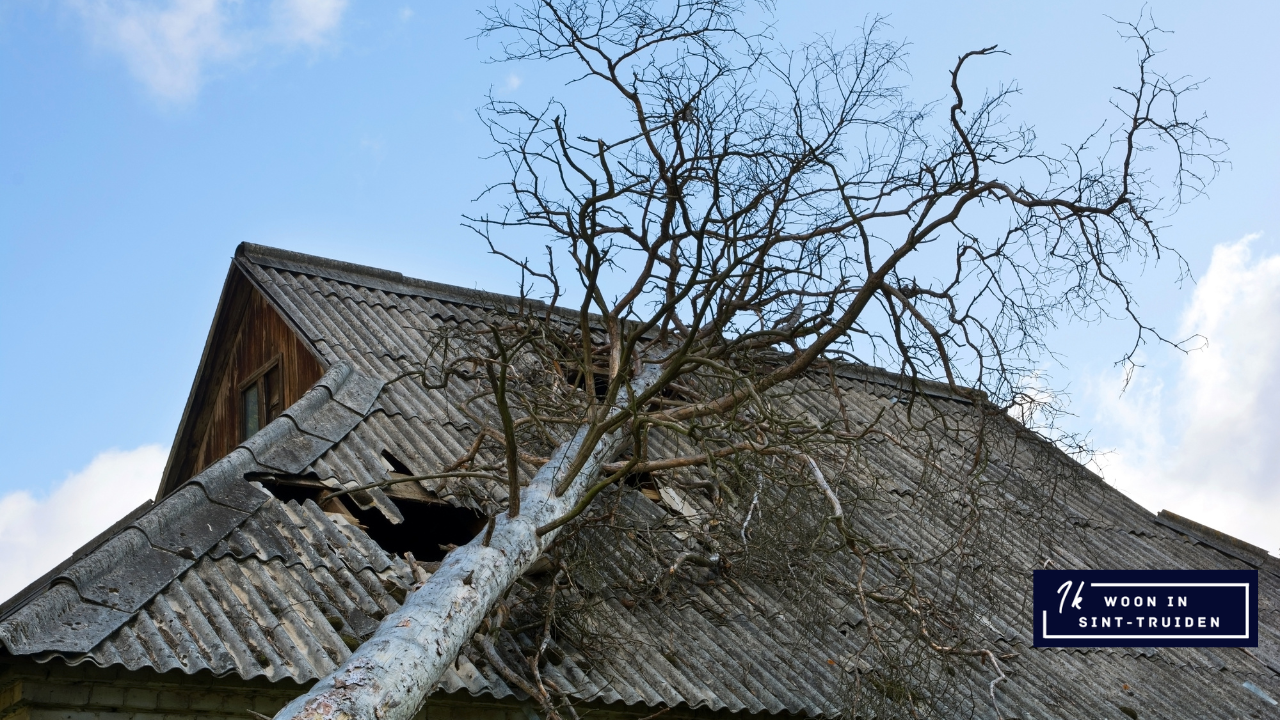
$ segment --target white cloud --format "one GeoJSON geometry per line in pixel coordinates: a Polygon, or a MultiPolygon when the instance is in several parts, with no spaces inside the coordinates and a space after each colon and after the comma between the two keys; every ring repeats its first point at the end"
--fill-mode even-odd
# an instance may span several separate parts
{"type": "Polygon", "coordinates": [[[507,76],[505,83],[505,90],[509,92],[516,90],[522,85],[522,79],[519,75],[512,73],[507,76]]]}
{"type": "Polygon", "coordinates": [[[277,15],[277,26],[281,32],[283,41],[300,43],[312,46],[319,46],[326,42],[339,24],[348,0],[276,0],[274,4],[277,15]]]}
{"type": "Polygon", "coordinates": [[[410,20],[415,14],[412,8],[405,6],[401,8],[399,15],[402,22],[406,22],[410,20]]]}
{"type": "Polygon", "coordinates": [[[181,102],[193,98],[198,92],[210,68],[247,57],[270,48],[318,47],[329,41],[339,25],[348,0],[272,0],[268,3],[242,5],[238,0],[66,0],[83,19],[95,43],[122,56],[132,73],[154,94],[165,101],[181,102]]]}
{"type": "Polygon", "coordinates": [[[222,0],[174,0],[164,7],[108,0],[78,0],[72,4],[79,11],[97,42],[121,54],[134,75],[158,96],[170,100],[182,100],[194,95],[200,84],[205,65],[212,61],[226,60],[239,52],[234,41],[226,36],[224,6],[222,0]]]}
{"type": "Polygon", "coordinates": [[[1094,391],[1102,397],[1097,418],[1102,436],[1119,438],[1115,452],[1100,462],[1107,478],[1151,510],[1167,509],[1263,547],[1275,554],[1280,546],[1280,481],[1280,312],[1280,255],[1255,256],[1251,247],[1257,235],[1217,246],[1183,316],[1181,330],[1186,336],[1198,332],[1208,340],[1203,347],[1184,356],[1172,382],[1141,376],[1124,396],[1114,397],[1119,382],[1102,383],[1110,393],[1094,391]]]}
{"type": "Polygon", "coordinates": [[[38,498],[25,491],[14,492],[0,497],[0,556],[3,560],[4,572],[0,574],[0,601],[5,600],[68,557],[73,552],[155,494],[167,456],[167,450],[154,444],[127,451],[110,450],[99,454],[82,470],[68,476],[44,498],[38,498]]]}

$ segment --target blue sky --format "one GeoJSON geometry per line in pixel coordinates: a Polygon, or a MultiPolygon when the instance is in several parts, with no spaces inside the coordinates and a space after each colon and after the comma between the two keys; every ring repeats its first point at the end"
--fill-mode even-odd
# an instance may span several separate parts
{"type": "MultiPolygon", "coordinates": [[[[565,89],[554,68],[486,64],[491,47],[473,38],[480,22],[473,5],[324,0],[11,0],[0,5],[0,393],[6,411],[0,419],[0,547],[34,547],[42,519],[54,518],[74,487],[119,483],[116,504],[128,509],[152,487],[181,412],[234,246],[246,240],[383,267],[439,281],[504,291],[512,280],[459,223],[484,185],[502,178],[475,113],[488,92],[536,104],[565,89]]],[[[1133,49],[1120,41],[1110,16],[1135,20],[1144,4],[1166,30],[1164,68],[1209,80],[1189,104],[1207,113],[1209,128],[1229,142],[1232,167],[1211,188],[1211,195],[1170,218],[1165,237],[1185,253],[1201,285],[1176,288],[1169,268],[1150,269],[1140,283],[1146,315],[1172,329],[1214,330],[1212,351],[1190,359],[1153,347],[1135,385],[1123,396],[1112,364],[1126,339],[1120,326],[1063,329],[1056,339],[1067,367],[1045,369],[1070,389],[1078,429],[1091,431],[1110,479],[1154,509],[1165,506],[1277,550],[1280,535],[1266,519],[1280,504],[1270,473],[1271,446],[1280,422],[1269,418],[1280,351],[1268,340],[1280,326],[1280,265],[1274,259],[1280,226],[1280,134],[1275,133],[1280,55],[1272,36],[1280,11],[1275,3],[1076,2],[860,3],[792,0],[777,11],[778,33],[791,41],[828,31],[849,38],[869,15],[888,15],[891,36],[911,41],[912,92],[920,101],[943,97],[951,63],[964,50],[997,43],[1012,54],[984,63],[969,79],[974,88],[1015,81],[1024,89],[1012,111],[1038,127],[1042,143],[1069,142],[1097,125],[1116,86],[1131,77],[1133,49]]],[[[67,524],[63,546],[124,511],[98,498],[67,524]]]]}

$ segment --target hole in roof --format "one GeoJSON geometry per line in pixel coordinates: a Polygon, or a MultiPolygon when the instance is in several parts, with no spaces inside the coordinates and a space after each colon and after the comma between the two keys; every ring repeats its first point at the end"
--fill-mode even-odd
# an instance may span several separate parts
{"type": "Polygon", "coordinates": [[[383,449],[380,456],[383,465],[387,472],[407,476],[412,476],[413,474],[404,463],[397,458],[388,449],[383,449]]]}
{"type": "MultiPolygon", "coordinates": [[[[659,501],[661,497],[656,479],[651,472],[632,472],[623,477],[620,483],[625,487],[637,489],[650,500],[659,501]]],[[[633,451],[630,447],[619,454],[618,460],[623,462],[631,460],[633,456],[633,451]]]]}
{"type": "Polygon", "coordinates": [[[849,637],[856,627],[861,624],[861,619],[856,622],[849,622],[847,621],[842,623],[837,630],[842,637],[849,637]]]}
{"type": "Polygon", "coordinates": [[[316,502],[326,513],[341,515],[350,523],[360,528],[383,549],[398,556],[410,551],[418,561],[430,562],[442,560],[450,546],[459,546],[467,543],[483,530],[487,520],[481,513],[469,509],[456,507],[440,501],[420,501],[402,497],[388,496],[404,518],[401,524],[392,524],[375,506],[363,510],[348,496],[325,500],[329,489],[315,477],[295,477],[261,476],[255,478],[281,501],[316,502]]]}
{"type": "Polygon", "coordinates": [[[404,517],[404,523],[392,524],[376,507],[364,511],[343,497],[330,503],[342,502],[349,515],[354,515],[369,537],[385,550],[398,556],[410,551],[418,561],[432,562],[442,560],[452,546],[464,545],[481,532],[486,524],[486,518],[476,511],[455,507],[446,503],[422,502],[391,498],[404,517]]]}
{"type": "MultiPolygon", "coordinates": [[[[609,382],[607,368],[591,367],[591,377],[594,394],[597,399],[603,399],[607,394],[609,382]]],[[[579,389],[585,390],[587,381],[586,373],[575,366],[568,366],[565,370],[565,379],[572,386],[579,389]]]]}
{"type": "Polygon", "coordinates": [[[259,482],[274,496],[282,502],[294,501],[301,504],[308,500],[316,501],[325,488],[317,480],[310,478],[284,478],[266,474],[248,474],[247,478],[259,482]]]}
{"type": "Polygon", "coordinates": [[[639,490],[644,496],[653,501],[660,501],[661,497],[656,480],[651,473],[648,472],[630,473],[622,479],[622,485],[639,490]]]}

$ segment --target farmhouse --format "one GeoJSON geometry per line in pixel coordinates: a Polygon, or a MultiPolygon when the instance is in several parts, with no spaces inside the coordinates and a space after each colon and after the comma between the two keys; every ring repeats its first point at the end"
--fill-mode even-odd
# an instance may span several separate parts
{"type": "MultiPolygon", "coordinates": [[[[246,718],[268,716],[348,657],[452,547],[473,540],[506,502],[506,486],[473,477],[401,483],[330,498],[332,491],[433,472],[466,453],[476,435],[464,392],[397,381],[411,361],[429,355],[428,338],[439,327],[481,324],[506,298],[404,277],[397,273],[247,244],[236,250],[155,502],[146,503],[0,607],[0,719],[75,720],[246,718]]],[[[1280,564],[1263,550],[1170,513],[1152,515],[1042,440],[1022,438],[988,463],[988,484],[1017,507],[1022,492],[1069,479],[1074,490],[999,532],[990,556],[1002,565],[979,587],[956,582],[957,604],[994,660],[975,655],[949,665],[904,657],[901,666],[867,662],[867,610],[847,598],[854,571],[833,555],[823,583],[798,592],[780,577],[694,567],[635,591],[698,539],[699,513],[713,501],[706,493],[648,478],[612,491],[610,512],[626,520],[607,542],[585,543],[577,551],[595,562],[562,591],[591,597],[589,620],[545,636],[538,622],[514,626],[497,662],[475,646],[460,654],[419,715],[428,720],[512,720],[542,716],[521,661],[580,716],[624,720],[763,716],[890,717],[890,708],[924,717],[1117,718],[1271,717],[1280,698],[1280,564]],[[1031,648],[1030,571],[1043,567],[1259,569],[1261,645],[1256,649],[1162,648],[1060,650],[1031,648]],[[1062,527],[1047,540],[1035,527],[1062,527]],[[944,696],[931,691],[935,683],[957,690],[944,696]]],[[[867,506],[879,509],[852,520],[879,537],[900,537],[903,546],[929,548],[950,534],[943,517],[919,500],[923,473],[939,482],[965,471],[962,448],[951,454],[956,468],[926,468],[899,443],[867,442],[867,506]]],[[[961,414],[981,398],[869,368],[848,366],[797,395],[798,412],[890,418],[909,411],[909,395],[961,414]]],[[[744,543],[756,502],[738,497],[744,543]]],[[[876,637],[882,659],[903,637],[876,637]]],[[[528,586],[559,582],[546,570],[528,586]]]]}

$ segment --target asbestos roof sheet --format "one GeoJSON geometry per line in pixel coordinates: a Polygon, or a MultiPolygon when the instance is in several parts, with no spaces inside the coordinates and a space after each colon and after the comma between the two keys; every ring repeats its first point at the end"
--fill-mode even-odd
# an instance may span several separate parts
{"type": "Polygon", "coordinates": [[[299,428],[313,427],[320,417],[331,435],[344,435],[361,417],[353,412],[335,413],[332,408],[353,382],[360,384],[358,405],[367,409],[368,386],[380,384],[342,364],[334,364],[323,380],[284,415],[231,453],[50,576],[42,579],[0,610],[0,641],[11,654],[138,668],[199,670],[302,681],[323,675],[349,653],[338,632],[344,628],[355,641],[373,631],[377,619],[398,607],[389,590],[409,585],[398,578],[409,570],[402,560],[397,563],[355,527],[338,525],[311,503],[285,505],[245,478],[246,474],[302,469],[333,443],[299,428]]]}
{"type": "MultiPolygon", "coordinates": [[[[477,428],[458,407],[463,389],[427,390],[411,382],[390,382],[429,352],[429,333],[447,323],[483,324],[487,311],[508,299],[372,269],[255,246],[241,246],[236,262],[329,364],[325,377],[296,404],[238,449],[150,509],[12,607],[0,609],[0,641],[11,654],[70,662],[306,681],[328,673],[395,608],[413,581],[409,565],[381,549],[363,532],[309,503],[283,502],[244,479],[256,472],[307,475],[348,487],[388,478],[379,456],[387,450],[416,474],[436,471],[466,451],[477,428]]],[[[1059,454],[1050,463],[1015,444],[987,467],[986,478],[1011,498],[999,539],[1000,569],[988,570],[982,590],[957,584],[964,606],[988,645],[1004,655],[1002,680],[978,659],[962,667],[965,691],[948,697],[945,717],[970,711],[990,717],[994,700],[1005,717],[1114,717],[1132,707],[1143,717],[1265,716],[1276,711],[1262,695],[1280,699],[1280,568],[1265,552],[1173,516],[1156,517],[1059,454]],[[1147,648],[1056,650],[1030,648],[1030,571],[1050,563],[1059,568],[1260,568],[1262,645],[1256,649],[1147,648]],[[1019,493],[1054,473],[1070,474],[1080,491],[1054,505],[1052,519],[1017,515],[1019,493]],[[1046,521],[1062,529],[1047,545],[1035,527],[1046,521]]],[[[591,600],[585,617],[596,633],[561,632],[540,673],[557,687],[582,701],[837,717],[847,709],[848,689],[879,671],[860,665],[856,628],[868,620],[841,589],[856,581],[856,568],[834,561],[824,571],[827,582],[801,594],[779,577],[683,585],[678,597],[634,597],[624,589],[645,581],[687,545],[710,501],[698,493],[668,487],[657,501],[622,487],[607,497],[632,530],[600,528],[580,536],[596,560],[574,591],[591,600]]],[[[928,553],[949,543],[956,514],[970,501],[958,494],[949,508],[922,503],[923,476],[945,484],[964,474],[965,449],[943,447],[955,466],[932,468],[893,440],[869,438],[862,457],[868,511],[849,519],[861,530],[928,553]]],[[[871,369],[841,374],[835,398],[830,383],[801,380],[791,398],[796,416],[883,418],[889,428],[907,413],[905,396],[922,388],[871,369]]],[[[524,697],[505,684],[476,648],[467,648],[440,683],[441,692],[524,697]]],[[[506,488],[469,478],[423,487],[445,502],[491,514],[506,504],[506,488]]],[[[935,385],[923,388],[935,406],[961,415],[970,401],[935,385]]],[[[395,504],[377,490],[354,500],[394,516],[395,504]]],[[[657,437],[656,446],[679,450],[678,440],[657,437]]]]}

